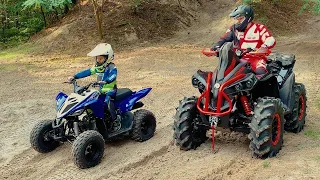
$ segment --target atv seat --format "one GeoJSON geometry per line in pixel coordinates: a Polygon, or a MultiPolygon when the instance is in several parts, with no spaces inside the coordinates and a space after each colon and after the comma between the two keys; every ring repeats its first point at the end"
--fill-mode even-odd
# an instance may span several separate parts
{"type": "Polygon", "coordinates": [[[283,67],[292,67],[294,65],[295,61],[295,55],[293,54],[276,53],[275,53],[271,53],[267,58],[268,58],[268,61],[274,61],[276,62],[283,67]]]}
{"type": "Polygon", "coordinates": [[[115,98],[115,101],[120,101],[126,98],[127,97],[131,96],[132,95],[132,91],[130,89],[126,88],[119,88],[117,91],[115,98]]]}

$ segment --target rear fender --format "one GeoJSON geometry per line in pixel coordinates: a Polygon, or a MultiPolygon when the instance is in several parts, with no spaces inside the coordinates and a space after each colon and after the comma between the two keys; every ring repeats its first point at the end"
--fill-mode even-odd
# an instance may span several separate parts
{"type": "Polygon", "coordinates": [[[132,95],[121,101],[115,103],[115,106],[119,109],[121,113],[124,113],[128,111],[131,111],[133,107],[140,99],[144,97],[150,92],[152,88],[145,88],[141,90],[136,92],[133,92],[132,95]]]}

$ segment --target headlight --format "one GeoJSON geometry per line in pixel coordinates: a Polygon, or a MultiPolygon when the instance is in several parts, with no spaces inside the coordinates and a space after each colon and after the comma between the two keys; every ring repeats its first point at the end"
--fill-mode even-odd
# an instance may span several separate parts
{"type": "Polygon", "coordinates": [[[239,91],[243,89],[243,87],[241,83],[238,83],[235,87],[235,89],[239,91]]]}
{"type": "Polygon", "coordinates": [[[68,116],[78,116],[82,114],[84,110],[85,109],[81,109],[76,111],[70,115],[68,116]]]}
{"type": "Polygon", "coordinates": [[[247,81],[246,84],[247,88],[251,88],[253,86],[253,82],[251,81],[247,81]]]}

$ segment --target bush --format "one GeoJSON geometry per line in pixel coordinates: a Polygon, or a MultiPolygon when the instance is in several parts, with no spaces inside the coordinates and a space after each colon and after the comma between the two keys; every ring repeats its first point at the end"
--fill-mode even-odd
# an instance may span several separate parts
{"type": "Polygon", "coordinates": [[[302,6],[300,11],[299,14],[300,15],[305,11],[310,11],[314,13],[316,15],[318,15],[320,12],[320,0],[302,0],[304,1],[304,5],[302,6]]]}
{"type": "MultiPolygon", "coordinates": [[[[300,15],[305,11],[310,11],[317,15],[320,13],[320,0],[302,0],[304,3],[299,12],[298,15],[300,15]]],[[[251,5],[258,4],[263,1],[261,0],[242,0],[242,3],[245,4],[251,5]]],[[[276,4],[284,0],[268,0],[266,1],[273,2],[275,4],[276,4]]]]}
{"type": "Polygon", "coordinates": [[[30,36],[42,30],[44,27],[45,26],[43,21],[40,18],[34,17],[35,18],[31,18],[27,20],[24,24],[24,26],[25,28],[20,29],[20,34],[24,36],[30,36]]]}

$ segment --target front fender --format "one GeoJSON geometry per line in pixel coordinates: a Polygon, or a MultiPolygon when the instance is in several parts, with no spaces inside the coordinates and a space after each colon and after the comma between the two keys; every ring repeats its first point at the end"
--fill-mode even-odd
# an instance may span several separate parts
{"type": "Polygon", "coordinates": [[[60,109],[67,98],[68,97],[65,93],[61,92],[60,91],[56,97],[56,110],[58,111],[60,109]]]}
{"type": "Polygon", "coordinates": [[[79,110],[84,109],[87,107],[91,107],[90,108],[94,113],[94,115],[100,118],[104,118],[104,105],[102,101],[98,98],[99,96],[99,94],[97,93],[93,93],[93,94],[89,96],[85,99],[69,108],[68,109],[63,111],[64,112],[57,112],[57,118],[63,118],[66,116],[72,116],[73,113],[79,110]]]}

